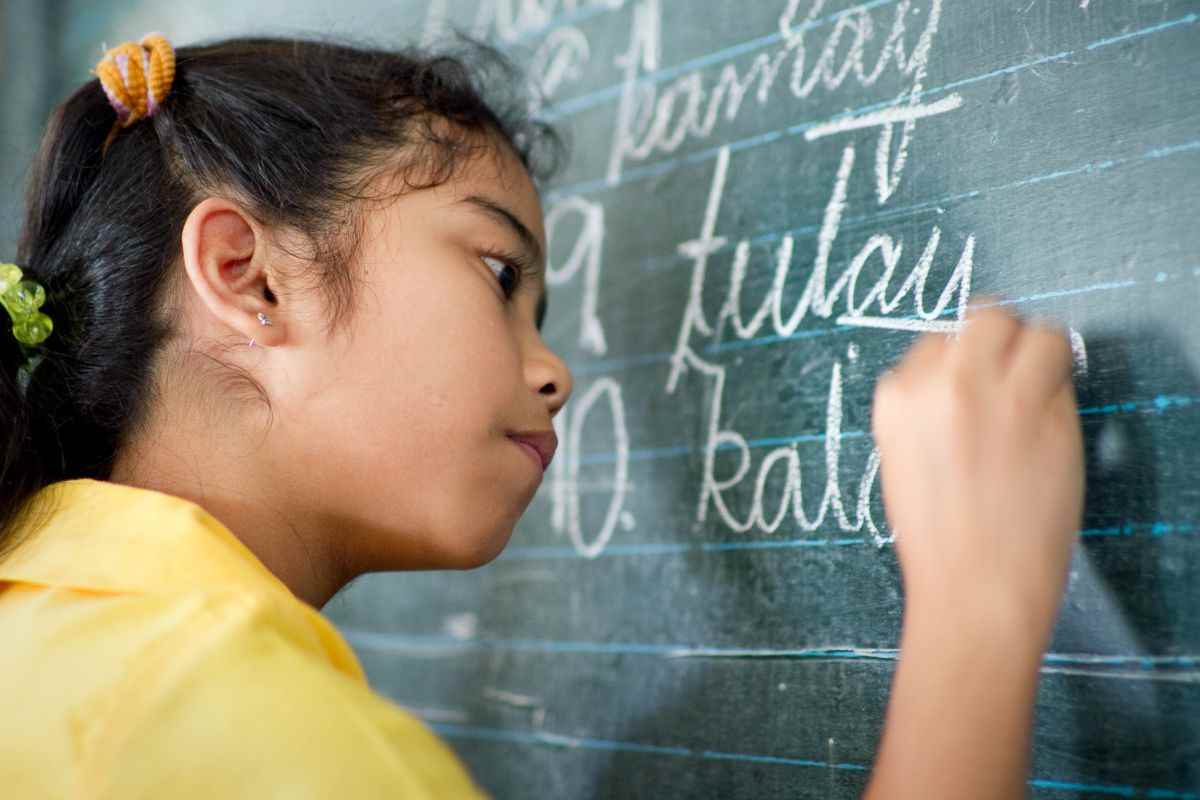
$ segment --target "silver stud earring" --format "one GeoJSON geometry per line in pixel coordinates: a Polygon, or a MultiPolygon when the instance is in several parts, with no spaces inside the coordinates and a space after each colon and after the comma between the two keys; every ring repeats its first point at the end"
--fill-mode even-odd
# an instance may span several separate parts
{"type": "MultiPolygon", "coordinates": [[[[271,326],[272,324],[266,314],[262,312],[257,312],[257,318],[262,326],[271,326]]],[[[252,348],[255,344],[255,340],[253,337],[247,345],[252,348]]]]}

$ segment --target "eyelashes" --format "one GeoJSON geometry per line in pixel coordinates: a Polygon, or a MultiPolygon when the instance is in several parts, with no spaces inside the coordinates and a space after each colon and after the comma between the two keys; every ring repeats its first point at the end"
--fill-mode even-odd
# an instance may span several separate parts
{"type": "Polygon", "coordinates": [[[518,253],[494,251],[482,253],[480,258],[492,271],[496,278],[506,299],[510,299],[521,286],[529,271],[529,266],[525,259],[518,253]]]}

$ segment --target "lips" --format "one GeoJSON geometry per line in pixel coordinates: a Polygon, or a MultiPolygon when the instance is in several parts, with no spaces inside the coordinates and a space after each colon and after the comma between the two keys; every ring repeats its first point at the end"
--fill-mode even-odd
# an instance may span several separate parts
{"type": "Polygon", "coordinates": [[[547,468],[553,457],[558,443],[557,435],[553,430],[545,431],[524,432],[509,434],[509,438],[520,444],[526,445],[534,451],[540,460],[543,471],[547,468]]]}

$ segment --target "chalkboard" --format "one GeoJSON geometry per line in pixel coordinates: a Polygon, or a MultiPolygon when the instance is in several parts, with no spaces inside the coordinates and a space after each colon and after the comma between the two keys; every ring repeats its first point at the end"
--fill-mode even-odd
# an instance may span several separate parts
{"type": "MultiPolygon", "coordinates": [[[[1071,329],[1088,460],[1087,515],[1037,699],[1031,796],[1200,798],[1200,224],[1200,3],[1195,0],[590,0],[346,1],[335,11],[317,2],[286,3],[286,19],[257,3],[251,28],[284,18],[292,31],[336,17],[324,30],[432,42],[450,24],[487,36],[515,55],[552,100],[542,111],[571,135],[573,160],[544,196],[551,250],[547,340],[573,367],[576,392],[557,422],[562,447],[505,554],[477,572],[365,575],[326,607],[361,657],[374,687],[430,722],[497,798],[857,798],[875,755],[897,654],[902,604],[900,575],[879,495],[869,413],[875,379],[925,329],[952,330],[968,298],[998,293],[1023,315],[1052,319],[1071,329]]],[[[126,3],[113,41],[164,27],[162,4],[126,3]]],[[[68,14],[63,51],[93,62],[97,14],[68,14]]],[[[204,35],[235,34],[239,3],[221,0],[204,35]]]]}
{"type": "Polygon", "coordinates": [[[472,25],[517,53],[552,100],[544,112],[572,135],[572,163],[544,196],[552,254],[547,338],[574,369],[576,392],[557,422],[562,449],[505,554],[478,572],[364,576],[327,607],[359,653],[375,686],[429,721],[497,797],[858,797],[874,758],[897,655],[902,600],[900,576],[880,500],[868,415],[875,379],[923,330],[952,328],[968,298],[999,293],[1023,315],[1054,320],[1071,329],[1089,468],[1086,520],[1038,694],[1031,792],[1034,797],[1200,797],[1200,321],[1200,3],[1177,0],[939,0],[541,3],[432,4],[426,25],[472,25]]]}

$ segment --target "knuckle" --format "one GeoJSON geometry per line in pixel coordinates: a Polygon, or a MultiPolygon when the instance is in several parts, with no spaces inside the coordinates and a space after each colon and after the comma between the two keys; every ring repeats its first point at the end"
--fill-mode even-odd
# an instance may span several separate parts
{"type": "Polygon", "coordinates": [[[974,327],[988,327],[1011,326],[1020,323],[1008,308],[999,304],[999,300],[993,300],[988,306],[976,309],[968,316],[974,321],[974,327]]]}
{"type": "Polygon", "coordinates": [[[996,309],[1000,300],[999,296],[988,294],[978,295],[970,302],[968,310],[968,318],[980,318],[985,316],[990,312],[996,309]]]}
{"type": "Polygon", "coordinates": [[[1030,324],[1029,329],[1031,338],[1046,346],[1051,346],[1052,344],[1059,343],[1069,348],[1069,343],[1066,332],[1063,328],[1053,323],[1044,321],[1038,321],[1038,322],[1030,324]]]}
{"type": "Polygon", "coordinates": [[[1028,347],[1034,348],[1034,355],[1038,356],[1038,360],[1049,364],[1060,371],[1060,375],[1067,376],[1074,360],[1074,355],[1069,338],[1066,331],[1056,326],[1044,325],[1039,325],[1029,333],[1028,347]]]}

